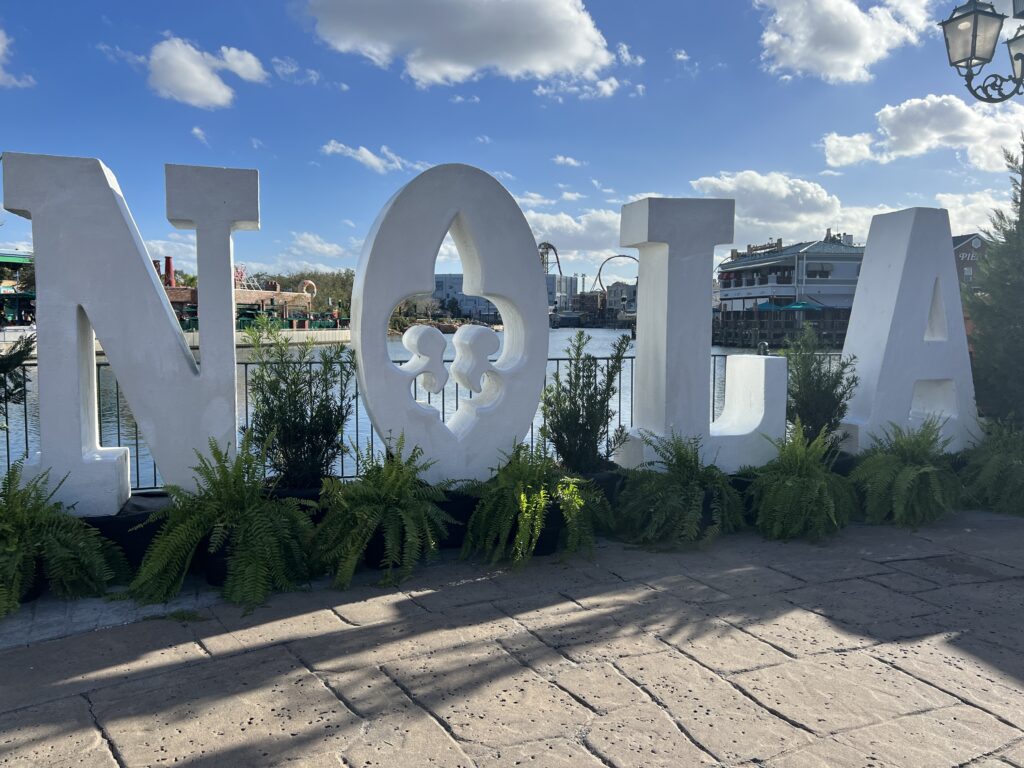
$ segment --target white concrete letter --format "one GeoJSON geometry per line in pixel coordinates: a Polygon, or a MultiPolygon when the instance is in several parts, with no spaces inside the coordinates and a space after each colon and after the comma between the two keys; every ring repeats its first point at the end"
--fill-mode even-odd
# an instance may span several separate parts
{"type": "Polygon", "coordinates": [[[914,208],[873,217],[843,353],[857,356],[856,371],[861,381],[851,402],[844,429],[851,435],[847,445],[854,451],[865,449],[893,423],[904,427],[917,426],[931,414],[945,421],[943,434],[951,439],[950,450],[961,450],[979,436],[972,375],[957,276],[955,270],[948,213],[940,209],[914,208]]]}
{"type": "Polygon", "coordinates": [[[196,449],[205,450],[209,437],[233,447],[236,433],[233,276],[230,231],[259,226],[257,171],[167,166],[168,216],[176,226],[196,227],[200,278],[201,367],[196,365],[113,174],[97,159],[4,153],[4,207],[32,220],[37,282],[38,371],[40,402],[40,452],[29,460],[28,472],[50,468],[53,483],[68,475],[57,497],[65,503],[75,503],[78,515],[115,514],[130,495],[128,449],[99,447],[94,336],[98,338],[165,481],[190,488],[196,449]]]}
{"type": "Polygon", "coordinates": [[[639,429],[702,439],[706,460],[715,462],[723,471],[734,471],[745,464],[759,464],[771,459],[775,450],[766,437],[781,438],[785,431],[786,365],[784,358],[730,355],[727,368],[725,409],[718,420],[711,422],[710,360],[712,324],[710,301],[715,246],[733,241],[734,200],[648,198],[622,207],[620,246],[640,249],[636,368],[633,385],[634,429],[629,442],[616,458],[622,465],[635,466],[645,459],[643,445],[638,436],[639,429]]]}
{"type": "Polygon", "coordinates": [[[434,463],[426,479],[487,479],[491,469],[528,433],[544,383],[548,337],[546,289],[535,240],[520,208],[500,183],[482,171],[462,164],[436,166],[415,178],[390,200],[378,217],[366,241],[357,270],[352,299],[352,337],[357,356],[360,388],[373,425],[380,436],[405,434],[409,445],[419,445],[434,463]],[[414,327],[402,339],[414,358],[400,368],[391,362],[386,341],[390,314],[402,300],[434,290],[434,265],[441,243],[450,230],[463,262],[465,294],[485,297],[497,306],[505,329],[501,356],[492,364],[486,357],[497,350],[498,340],[491,329],[464,325],[454,336],[456,355],[449,375],[478,394],[460,402],[458,412],[445,423],[436,411],[416,403],[410,390],[414,377],[424,374],[424,386],[439,392],[448,376],[440,360],[445,345],[438,332],[414,327]]]}

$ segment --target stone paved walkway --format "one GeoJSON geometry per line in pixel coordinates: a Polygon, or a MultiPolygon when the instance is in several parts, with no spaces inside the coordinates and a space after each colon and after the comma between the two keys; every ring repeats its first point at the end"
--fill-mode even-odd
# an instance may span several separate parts
{"type": "MultiPolygon", "coordinates": [[[[512,574],[450,561],[424,569],[400,591],[384,591],[363,583],[344,593],[323,589],[282,596],[249,616],[200,592],[182,598],[197,614],[187,618],[149,620],[0,650],[0,764],[34,766],[136,766],[177,763],[192,766],[534,766],[543,767],[763,765],[778,767],[1024,766],[1024,519],[966,512],[920,532],[854,526],[826,545],[767,543],[750,534],[723,538],[705,552],[655,554],[602,542],[591,561],[538,560],[512,574]]],[[[54,611],[27,612],[0,622],[0,641],[56,633],[54,611]]],[[[124,620],[121,605],[88,601],[68,627],[124,620]]]]}

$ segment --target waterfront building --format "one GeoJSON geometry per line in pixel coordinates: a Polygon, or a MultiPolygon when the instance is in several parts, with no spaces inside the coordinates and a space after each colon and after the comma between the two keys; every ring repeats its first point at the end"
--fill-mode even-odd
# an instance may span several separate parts
{"type": "Polygon", "coordinates": [[[627,315],[635,315],[637,308],[637,284],[618,281],[608,286],[605,304],[609,319],[617,319],[620,314],[627,315]]]}
{"type": "Polygon", "coordinates": [[[20,286],[21,269],[32,264],[32,256],[30,252],[10,250],[0,250],[0,269],[11,276],[0,280],[0,319],[4,325],[27,325],[33,322],[35,314],[35,296],[34,289],[20,286]]]}
{"type": "MultiPolygon", "coordinates": [[[[760,245],[748,245],[745,251],[734,250],[718,269],[712,342],[718,345],[754,348],[765,341],[772,347],[782,346],[807,323],[814,325],[828,347],[840,348],[844,343],[865,246],[854,244],[852,236],[827,230],[823,239],[786,245],[779,239],[760,245]]],[[[983,258],[985,243],[978,233],[953,237],[954,256],[961,281],[965,284],[971,283],[978,258],[983,258]]]]}
{"type": "MultiPolygon", "coordinates": [[[[432,296],[445,309],[449,307],[452,300],[456,302],[461,316],[486,322],[500,322],[499,314],[495,306],[489,301],[481,297],[467,295],[463,291],[463,273],[450,273],[448,274],[435,274],[435,289],[432,296]]],[[[560,276],[548,274],[545,280],[548,310],[556,306],[557,280],[560,276]]]]}

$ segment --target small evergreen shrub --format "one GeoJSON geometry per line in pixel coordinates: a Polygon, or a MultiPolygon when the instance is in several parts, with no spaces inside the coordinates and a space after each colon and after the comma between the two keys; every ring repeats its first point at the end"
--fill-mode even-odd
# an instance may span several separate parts
{"type": "Polygon", "coordinates": [[[572,473],[589,473],[600,469],[609,462],[610,456],[626,441],[626,430],[621,426],[613,430],[610,423],[616,415],[610,404],[617,391],[617,381],[623,367],[623,362],[631,342],[628,336],[623,335],[615,342],[610,358],[604,365],[585,350],[592,338],[580,329],[564,350],[568,359],[561,371],[556,371],[543,393],[541,406],[544,422],[540,432],[543,441],[550,442],[565,468],[572,473]]]}
{"type": "Polygon", "coordinates": [[[551,523],[548,516],[553,504],[557,504],[564,522],[560,548],[567,552],[589,551],[593,544],[593,521],[596,516],[608,516],[610,511],[602,492],[587,481],[565,475],[553,459],[538,446],[534,448],[521,444],[516,446],[492,478],[476,487],[480,500],[470,519],[462,552],[464,558],[476,556],[493,563],[508,562],[515,566],[522,565],[533,556],[545,524],[551,523]]]}
{"type": "Polygon", "coordinates": [[[316,530],[313,552],[316,566],[333,574],[335,587],[347,588],[373,537],[379,532],[384,542],[383,558],[379,565],[387,571],[381,583],[395,585],[407,579],[420,561],[437,554],[439,541],[447,535],[447,526],[458,523],[438,506],[450,484],[429,485],[420,478],[433,462],[424,461],[422,448],[415,446],[406,454],[404,433],[392,444],[389,439],[383,452],[374,452],[368,443],[366,450],[357,450],[363,475],[349,484],[331,477],[324,481],[320,504],[326,515],[316,530]]]}
{"type": "Polygon", "coordinates": [[[835,452],[830,446],[829,436],[824,429],[810,442],[805,441],[802,423],[798,419],[795,428],[785,439],[775,442],[779,454],[771,462],[755,471],[755,478],[748,490],[756,516],[756,524],[760,532],[769,539],[786,539],[805,538],[817,540],[844,527],[857,507],[856,496],[850,481],[832,471],[835,452]]]}
{"type": "Polygon", "coordinates": [[[1015,428],[1010,424],[995,423],[988,429],[985,437],[981,443],[969,451],[964,476],[968,492],[972,499],[997,512],[1018,515],[1024,514],[1024,430],[1015,428]]]}
{"type": "Polygon", "coordinates": [[[663,437],[644,431],[641,436],[656,454],[656,459],[629,473],[620,501],[614,533],[634,544],[675,546],[683,543],[709,542],[723,532],[731,532],[743,526],[743,500],[730,484],[728,476],[712,465],[705,465],[701,458],[701,443],[698,438],[688,439],[675,435],[663,437]],[[710,515],[705,514],[706,505],[710,515]]]}
{"type": "MultiPolygon", "coordinates": [[[[8,405],[16,405],[24,402],[26,395],[26,376],[23,367],[34,353],[36,337],[34,333],[20,338],[13,343],[8,350],[0,354],[0,384],[2,388],[4,400],[8,405]]],[[[0,429],[6,429],[6,424],[0,425],[0,429]]]]}
{"type": "Polygon", "coordinates": [[[904,526],[917,527],[932,521],[952,510],[961,498],[962,488],[953,466],[952,457],[945,451],[950,441],[941,437],[941,421],[930,416],[918,429],[906,429],[894,424],[880,437],[875,437],[872,444],[851,476],[864,498],[866,520],[877,524],[889,522],[904,526]]]}
{"type": "Polygon", "coordinates": [[[210,459],[197,451],[198,465],[194,468],[198,489],[193,492],[171,485],[166,486],[172,502],[167,508],[153,512],[144,525],[162,523],[148,550],[129,591],[141,603],[167,602],[178,593],[198,547],[208,538],[208,553],[227,552],[227,577],[223,587],[224,597],[249,609],[261,605],[272,590],[291,590],[309,578],[306,551],[312,527],[308,510],[298,501],[290,498],[274,499],[267,496],[266,475],[266,449],[254,449],[251,430],[244,433],[237,455],[232,457],[213,440],[209,443],[210,459]]]}
{"type": "Polygon", "coordinates": [[[859,382],[855,369],[856,357],[850,356],[837,360],[827,355],[813,326],[806,323],[800,336],[792,340],[784,353],[788,364],[788,380],[787,420],[794,424],[800,422],[805,440],[810,443],[824,430],[828,442],[838,444],[843,436],[838,432],[847,412],[849,403],[859,382]]]}
{"type": "Polygon", "coordinates": [[[293,345],[280,330],[266,321],[261,321],[245,331],[255,366],[248,383],[253,412],[250,428],[255,446],[265,446],[270,467],[277,477],[278,486],[285,488],[319,488],[323,477],[330,475],[335,462],[345,450],[341,435],[354,407],[354,391],[351,385],[355,371],[355,358],[352,350],[341,344],[315,347],[312,339],[293,345]]]}
{"type": "Polygon", "coordinates": [[[33,587],[40,565],[54,595],[66,598],[102,595],[112,582],[128,579],[128,565],[118,547],[102,537],[96,529],[68,513],[62,504],[52,499],[57,489],[48,492],[48,472],[24,482],[22,463],[12,464],[0,484],[0,617],[16,611],[20,601],[33,587]]]}

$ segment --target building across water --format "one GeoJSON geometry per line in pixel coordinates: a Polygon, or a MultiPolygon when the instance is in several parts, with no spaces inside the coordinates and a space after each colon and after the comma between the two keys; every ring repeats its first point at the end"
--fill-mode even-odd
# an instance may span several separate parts
{"type": "MultiPolygon", "coordinates": [[[[851,235],[833,234],[829,229],[822,240],[784,245],[781,239],[762,245],[750,246],[744,251],[734,250],[719,267],[715,290],[713,341],[715,345],[754,348],[764,341],[773,347],[784,346],[788,339],[798,334],[805,323],[813,325],[827,346],[838,348],[843,347],[865,247],[854,243],[851,235]]],[[[984,256],[985,242],[978,234],[953,237],[954,256],[961,281],[970,284],[977,261],[984,256]]]]}

